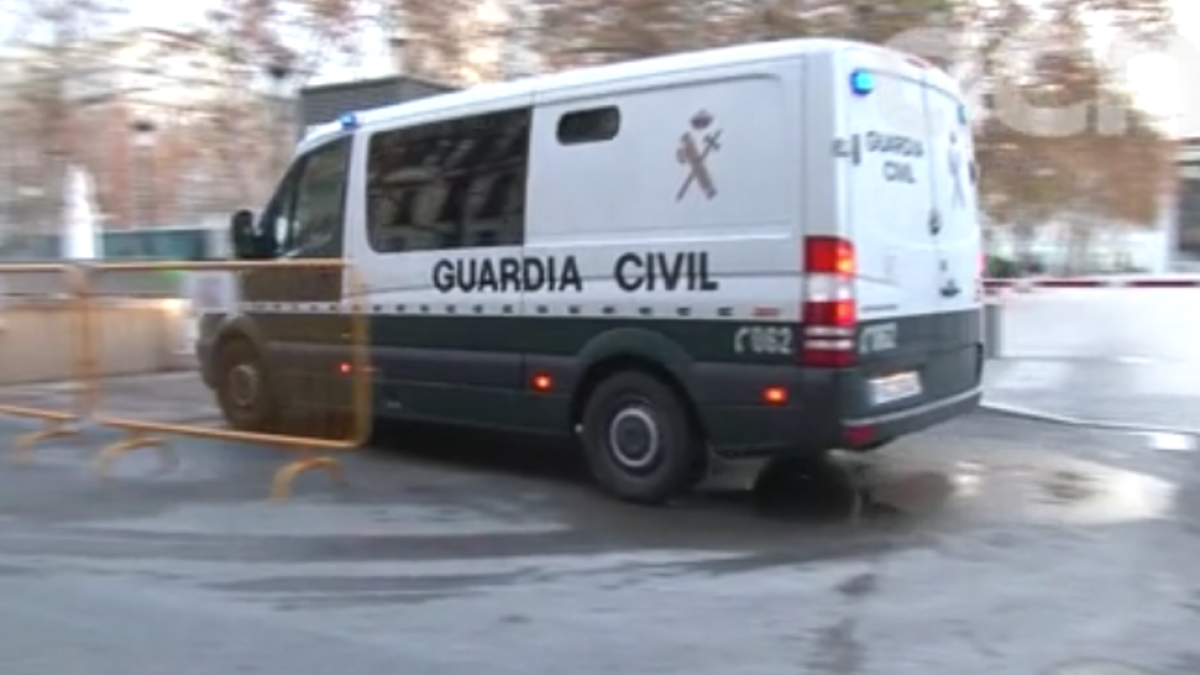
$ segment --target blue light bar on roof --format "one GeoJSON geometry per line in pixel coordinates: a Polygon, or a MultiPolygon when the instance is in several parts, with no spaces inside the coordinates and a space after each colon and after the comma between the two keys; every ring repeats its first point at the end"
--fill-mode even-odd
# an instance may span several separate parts
{"type": "Polygon", "coordinates": [[[857,69],[851,73],[850,80],[850,86],[853,93],[859,96],[866,96],[873,92],[875,88],[875,79],[873,74],[869,70],[861,69],[857,69]]]}
{"type": "Polygon", "coordinates": [[[348,130],[357,128],[359,125],[358,117],[353,113],[344,113],[339,117],[339,122],[343,130],[348,130]]]}

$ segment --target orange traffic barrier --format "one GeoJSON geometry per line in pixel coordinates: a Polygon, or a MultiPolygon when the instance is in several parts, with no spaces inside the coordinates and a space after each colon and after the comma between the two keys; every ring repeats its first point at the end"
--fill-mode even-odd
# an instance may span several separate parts
{"type": "Polygon", "coordinates": [[[270,494],[277,501],[290,495],[293,481],[304,472],[321,469],[340,482],[344,477],[338,453],[361,446],[369,436],[372,417],[367,318],[362,303],[363,289],[356,271],[342,260],[199,262],[141,262],[98,264],[87,268],[83,317],[90,367],[82,369],[96,395],[90,422],[124,432],[124,439],[105,446],[98,456],[96,470],[103,478],[119,458],[138,449],[156,449],[170,464],[178,463],[168,439],[180,437],[258,444],[290,450],[296,455],[274,473],[270,494]],[[117,365],[132,338],[122,337],[132,329],[130,317],[112,309],[136,302],[115,291],[96,290],[122,286],[104,281],[111,276],[175,272],[187,275],[190,297],[184,300],[136,300],[142,303],[158,303],[156,311],[176,325],[195,319],[200,325],[181,328],[200,336],[208,351],[202,359],[181,346],[193,342],[164,329],[153,346],[142,347],[140,354],[157,349],[164,354],[154,373],[129,376],[117,365]]]}
{"type": "Polygon", "coordinates": [[[11,461],[19,465],[27,464],[36,445],[43,440],[76,436],[81,433],[80,423],[90,415],[95,401],[94,379],[88,374],[93,367],[90,346],[86,280],[77,268],[62,264],[0,264],[0,414],[43,421],[43,428],[18,436],[11,461]]]}

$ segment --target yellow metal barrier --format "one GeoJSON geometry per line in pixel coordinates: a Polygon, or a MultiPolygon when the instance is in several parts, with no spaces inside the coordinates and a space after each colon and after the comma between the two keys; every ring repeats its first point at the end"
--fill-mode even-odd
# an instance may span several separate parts
{"type": "MultiPolygon", "coordinates": [[[[0,264],[0,392],[0,414],[43,421],[43,428],[22,435],[16,440],[12,461],[19,465],[27,464],[37,443],[49,439],[78,436],[81,432],[79,422],[90,415],[95,401],[94,378],[89,374],[94,366],[90,349],[92,343],[85,280],[77,268],[61,264],[0,264]],[[33,404],[28,401],[51,398],[46,388],[48,382],[67,385],[67,400],[51,406],[33,404]]],[[[56,393],[64,393],[60,385],[56,393]]]]}
{"type": "MultiPolygon", "coordinates": [[[[209,394],[199,367],[154,376],[174,379],[95,377],[95,372],[108,372],[105,352],[122,341],[111,337],[128,328],[116,317],[104,317],[105,307],[126,300],[119,292],[89,293],[83,315],[89,347],[98,366],[83,370],[95,382],[94,424],[123,431],[126,437],[103,448],[97,460],[97,474],[107,476],[115,460],[138,449],[156,449],[172,462],[177,461],[166,438],[174,436],[258,444],[290,449],[298,455],[275,472],[270,495],[278,501],[290,495],[292,482],[302,473],[321,468],[338,481],[345,479],[336,452],[360,447],[369,436],[372,417],[367,318],[362,304],[363,288],[356,271],[342,260],[304,260],[239,262],[142,262],[93,265],[88,271],[87,289],[97,289],[115,285],[102,283],[106,275],[137,273],[184,273],[213,282],[209,290],[236,287],[236,297],[226,297],[224,317],[211,319],[225,336],[240,335],[232,343],[219,341],[210,358],[209,382],[216,387],[211,395],[223,405],[225,416],[246,414],[240,429],[223,426],[214,410],[206,413],[202,397],[209,394]],[[168,388],[190,388],[174,409],[194,416],[190,419],[150,414],[154,403],[172,400],[168,388]],[[149,388],[138,402],[121,409],[120,398],[140,386],[149,388]],[[257,417],[238,406],[245,404],[253,411],[269,410],[257,417]],[[249,404],[238,399],[251,391],[249,404]]],[[[178,335],[162,339],[162,349],[179,349],[178,335]]],[[[185,312],[177,311],[177,324],[185,312]]]]}

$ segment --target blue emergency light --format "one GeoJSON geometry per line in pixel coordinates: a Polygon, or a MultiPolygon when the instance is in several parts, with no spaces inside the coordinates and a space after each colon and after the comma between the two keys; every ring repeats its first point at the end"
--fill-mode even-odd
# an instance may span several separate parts
{"type": "Polygon", "coordinates": [[[875,88],[875,79],[873,73],[864,69],[858,69],[853,71],[850,77],[850,86],[853,93],[859,96],[865,96],[871,94],[875,88]]]}
{"type": "Polygon", "coordinates": [[[340,125],[343,130],[348,130],[357,128],[359,124],[359,121],[357,117],[354,113],[343,113],[339,119],[340,125]]]}

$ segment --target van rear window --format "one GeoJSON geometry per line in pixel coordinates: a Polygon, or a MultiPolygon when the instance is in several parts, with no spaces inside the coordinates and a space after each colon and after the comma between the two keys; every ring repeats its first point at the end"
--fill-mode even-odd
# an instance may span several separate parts
{"type": "Polygon", "coordinates": [[[559,120],[557,127],[557,137],[560,143],[567,145],[602,142],[615,139],[620,127],[620,112],[614,105],[605,107],[566,113],[559,120]]]}

